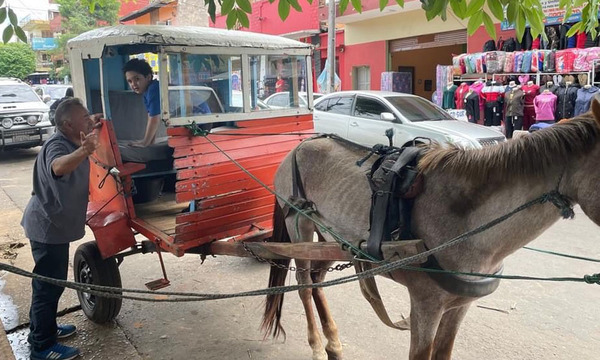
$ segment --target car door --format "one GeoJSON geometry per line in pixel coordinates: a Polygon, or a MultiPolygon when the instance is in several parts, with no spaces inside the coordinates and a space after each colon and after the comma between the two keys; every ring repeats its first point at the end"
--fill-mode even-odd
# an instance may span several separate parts
{"type": "Polygon", "coordinates": [[[348,134],[348,139],[366,146],[372,146],[376,144],[381,144],[388,145],[389,141],[385,134],[387,129],[394,129],[395,123],[391,121],[381,119],[381,112],[394,113],[386,104],[376,98],[358,95],[356,101],[353,113],[349,123],[348,134]]]}
{"type": "Polygon", "coordinates": [[[265,101],[267,105],[271,108],[275,109],[288,108],[290,104],[289,103],[289,94],[287,93],[276,93],[270,97],[265,101]]]}
{"type": "Polygon", "coordinates": [[[336,95],[324,99],[315,106],[313,116],[315,131],[322,133],[333,133],[339,135],[340,137],[347,138],[348,134],[348,125],[351,117],[353,106],[354,95],[348,96],[349,95],[340,96],[336,95]]]}

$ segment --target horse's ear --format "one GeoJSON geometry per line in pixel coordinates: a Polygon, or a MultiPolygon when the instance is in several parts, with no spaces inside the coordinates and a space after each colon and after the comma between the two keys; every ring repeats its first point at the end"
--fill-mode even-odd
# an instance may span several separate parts
{"type": "Polygon", "coordinates": [[[592,112],[597,122],[600,123],[600,102],[598,99],[594,98],[591,105],[592,112]]]}

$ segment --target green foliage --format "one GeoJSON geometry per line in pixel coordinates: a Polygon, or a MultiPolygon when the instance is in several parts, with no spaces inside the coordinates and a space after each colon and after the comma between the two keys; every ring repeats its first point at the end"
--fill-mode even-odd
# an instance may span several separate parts
{"type": "Polygon", "coordinates": [[[14,77],[24,79],[29,74],[34,72],[36,67],[36,61],[35,54],[28,44],[20,43],[9,43],[7,44],[0,44],[0,76],[5,77],[14,77]]]}

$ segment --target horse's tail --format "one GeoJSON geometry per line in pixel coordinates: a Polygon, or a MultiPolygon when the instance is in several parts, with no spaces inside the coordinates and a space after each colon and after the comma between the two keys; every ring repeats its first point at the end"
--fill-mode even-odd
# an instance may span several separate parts
{"type": "MultiPolygon", "coordinates": [[[[271,334],[275,338],[282,334],[285,338],[286,334],[280,323],[284,293],[267,295],[261,329],[263,330],[265,338],[271,334]]],[[[285,216],[283,210],[276,201],[274,209],[273,226],[273,235],[270,241],[275,242],[291,242],[285,221],[285,216]]],[[[276,260],[273,262],[283,267],[272,266],[270,272],[269,287],[283,286],[287,275],[290,259],[276,260]]]]}

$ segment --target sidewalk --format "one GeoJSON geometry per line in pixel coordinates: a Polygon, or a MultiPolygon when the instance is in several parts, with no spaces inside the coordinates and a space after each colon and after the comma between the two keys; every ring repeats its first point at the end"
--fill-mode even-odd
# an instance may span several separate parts
{"type": "MultiPolygon", "coordinates": [[[[81,359],[141,359],[135,347],[131,344],[122,330],[116,322],[103,325],[98,325],[90,321],[80,310],[66,315],[58,319],[59,323],[68,323],[76,325],[79,334],[63,343],[67,345],[79,347],[81,351],[81,359]]],[[[0,188],[0,241],[0,261],[31,271],[34,265],[28,240],[24,236],[20,223],[22,212],[10,198],[2,188],[0,188]]],[[[9,331],[15,327],[29,321],[28,315],[31,292],[30,279],[0,272],[0,281],[4,283],[4,288],[0,283],[0,318],[5,330],[9,331]]],[[[26,340],[28,332],[28,327],[5,336],[2,326],[0,326],[0,359],[21,360],[29,359],[29,351],[26,340]]],[[[75,290],[66,289],[59,304],[59,311],[79,305],[75,290]]],[[[70,251],[71,255],[70,259],[69,280],[73,279],[72,261],[74,252],[81,243],[92,240],[91,234],[87,234],[84,239],[71,244],[70,251]]]]}

